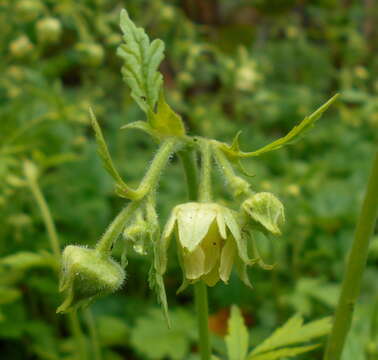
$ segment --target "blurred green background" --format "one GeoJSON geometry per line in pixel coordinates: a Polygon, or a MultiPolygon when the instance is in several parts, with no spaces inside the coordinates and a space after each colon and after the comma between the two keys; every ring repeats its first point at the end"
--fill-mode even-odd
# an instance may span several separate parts
{"type": "MultiPolygon", "coordinates": [[[[285,203],[288,221],[281,238],[261,243],[264,259],[277,264],[274,271],[249,270],[255,290],[250,291],[234,276],[228,286],[219,284],[210,291],[211,327],[219,354],[224,351],[221,338],[224,334],[229,306],[234,303],[240,305],[252,336],[252,343],[257,343],[294,313],[302,313],[307,320],[332,314],[337,298],[345,257],[348,251],[372,156],[378,137],[378,3],[373,0],[190,0],[164,1],[127,0],[0,0],[0,346],[2,359],[79,359],[66,319],[54,312],[62,299],[54,266],[46,258],[50,247],[41,215],[29,188],[25,185],[22,162],[28,158],[38,166],[40,184],[56,223],[62,247],[69,243],[93,245],[125,202],[114,194],[112,181],[101,165],[88,119],[88,107],[92,106],[102,126],[113,157],[124,178],[136,186],[157,147],[146,135],[130,130],[118,130],[125,123],[142,119],[142,113],[132,101],[120,73],[122,62],[114,53],[122,40],[118,24],[120,9],[126,7],[135,23],[144,27],[151,38],[160,38],[166,43],[166,57],[161,68],[165,81],[166,95],[173,108],[182,115],[189,133],[230,141],[238,130],[242,130],[241,143],[245,150],[253,150],[286,133],[300,120],[338,91],[341,99],[323,117],[305,139],[295,145],[245,162],[245,167],[255,175],[250,181],[255,191],[272,191],[285,203]]],[[[98,300],[91,307],[94,319],[80,312],[80,321],[87,336],[94,322],[104,359],[197,359],[196,336],[191,290],[175,296],[181,280],[177,263],[172,261],[165,279],[174,327],[168,332],[147,282],[149,259],[131,254],[126,285],[116,294],[98,300]]],[[[372,243],[361,296],[343,360],[378,360],[378,238],[376,234],[372,243]]],[[[186,200],[179,161],[173,158],[159,188],[159,209],[162,225],[173,206],[186,200]]],[[[217,181],[217,197],[226,203],[231,200],[222,183],[217,181]]],[[[314,351],[305,359],[321,359],[321,351],[314,351]]],[[[93,348],[86,336],[90,359],[94,359],[93,348]]]]}

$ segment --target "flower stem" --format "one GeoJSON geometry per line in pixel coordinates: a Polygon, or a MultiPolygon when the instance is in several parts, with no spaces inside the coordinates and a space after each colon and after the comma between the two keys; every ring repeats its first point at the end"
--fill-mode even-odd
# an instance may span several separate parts
{"type": "Polygon", "coordinates": [[[368,183],[367,189],[357,224],[351,251],[347,263],[338,305],[336,311],[333,327],[328,342],[324,356],[324,360],[338,360],[340,359],[346,338],[351,325],[354,307],[356,301],[360,291],[362,275],[366,264],[368,252],[369,240],[373,232],[378,210],[378,150],[376,153],[368,183]]]}
{"type": "Polygon", "coordinates": [[[110,255],[111,249],[114,242],[118,237],[124,228],[126,223],[133,214],[138,207],[140,203],[136,201],[131,202],[120,212],[109,226],[104,234],[97,244],[96,249],[99,253],[103,253],[106,256],[110,255]]]}
{"type": "Polygon", "coordinates": [[[27,177],[27,181],[31,191],[40,210],[42,217],[44,223],[48,234],[48,238],[50,242],[51,249],[55,257],[58,259],[60,258],[60,246],[55,224],[52,217],[51,212],[40,188],[37,180],[27,177]]]}
{"type": "Polygon", "coordinates": [[[211,160],[212,156],[209,142],[205,140],[201,140],[200,146],[201,156],[201,167],[200,176],[199,189],[198,200],[202,202],[207,202],[211,201],[212,196],[211,173],[212,168],[211,164],[211,160]]]}
{"type": "MultiPolygon", "coordinates": [[[[40,210],[48,235],[50,243],[51,249],[58,263],[60,260],[60,244],[55,224],[50,210],[46,200],[42,192],[38,182],[37,177],[29,176],[27,174],[26,179],[30,189],[40,210]]],[[[68,314],[68,318],[71,332],[75,340],[79,355],[81,360],[87,360],[87,354],[85,340],[76,311],[75,311],[68,314]]]]}
{"type": "MultiPolygon", "coordinates": [[[[207,288],[205,283],[199,280],[194,286],[194,292],[198,323],[199,341],[199,347],[201,358],[201,360],[210,360],[211,356],[211,347],[208,323],[208,307],[207,288]]],[[[196,160],[191,151],[187,150],[179,153],[182,162],[187,181],[189,200],[196,201],[198,197],[198,190],[197,186],[198,182],[196,160]]],[[[210,164],[210,158],[208,160],[210,164]]]]}
{"type": "Polygon", "coordinates": [[[198,197],[198,181],[197,166],[196,159],[197,161],[196,155],[193,151],[186,149],[186,151],[180,151],[178,154],[181,160],[186,178],[187,183],[188,197],[190,201],[196,201],[198,197]]]}
{"type": "Polygon", "coordinates": [[[199,281],[194,284],[195,302],[198,320],[199,338],[199,345],[201,360],[210,360],[211,356],[210,336],[209,332],[208,319],[208,307],[207,286],[203,281],[199,281]]]}

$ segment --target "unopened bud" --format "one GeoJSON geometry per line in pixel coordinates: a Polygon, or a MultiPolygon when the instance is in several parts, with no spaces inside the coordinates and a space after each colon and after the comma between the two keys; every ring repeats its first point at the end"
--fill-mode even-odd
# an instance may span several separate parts
{"type": "Polygon", "coordinates": [[[263,228],[275,235],[280,235],[281,233],[279,227],[283,224],[285,220],[284,211],[284,207],[280,200],[277,199],[273,194],[266,192],[262,192],[254,195],[249,198],[242,203],[242,208],[252,219],[258,223],[263,226],[263,228]]]}
{"type": "Polygon", "coordinates": [[[60,283],[60,291],[66,291],[66,299],[57,310],[57,312],[66,312],[83,305],[87,305],[93,298],[111,293],[120,288],[125,278],[125,273],[122,267],[116,262],[109,257],[107,257],[93,249],[84,248],[82,247],[69,245],[64,249],[62,257],[62,271],[60,283]]]}
{"type": "Polygon", "coordinates": [[[58,19],[51,17],[50,17],[39,20],[36,25],[36,29],[38,40],[43,43],[54,43],[58,42],[61,36],[62,30],[61,24],[60,23],[58,19]]]}

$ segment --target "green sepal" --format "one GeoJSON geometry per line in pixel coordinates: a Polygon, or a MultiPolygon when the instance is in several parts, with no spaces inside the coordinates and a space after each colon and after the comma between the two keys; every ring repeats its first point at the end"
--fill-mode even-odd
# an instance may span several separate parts
{"type": "Polygon", "coordinates": [[[116,168],[111,157],[110,153],[101,129],[92,109],[89,107],[89,111],[91,122],[92,127],[95,133],[96,141],[98,148],[98,153],[102,161],[103,165],[105,169],[111,177],[115,180],[116,184],[116,193],[123,197],[134,199],[138,197],[136,191],[131,188],[124,182],[116,168]]]}
{"type": "Polygon", "coordinates": [[[234,139],[232,144],[228,145],[223,142],[220,147],[230,158],[247,158],[252,157],[259,156],[267,152],[273,151],[278,149],[284,146],[291,144],[300,139],[315,123],[330,106],[335,102],[339,95],[340,94],[336,94],[329,100],[301,122],[291,130],[288,134],[283,137],[278,139],[271,143],[255,151],[251,152],[244,152],[240,150],[239,144],[238,140],[241,132],[238,132],[234,139]]]}
{"type": "Polygon", "coordinates": [[[108,256],[106,256],[94,249],[90,249],[78,246],[69,245],[64,250],[62,256],[62,266],[59,290],[66,293],[66,297],[64,301],[57,309],[57,313],[64,312],[68,312],[81,306],[86,306],[90,301],[99,296],[106,295],[115,291],[121,287],[125,278],[125,273],[122,267],[108,256]]]}
{"type": "Polygon", "coordinates": [[[139,130],[146,133],[152,137],[157,139],[158,135],[150,125],[145,121],[136,121],[125,125],[121,127],[122,131],[124,129],[134,129],[139,130]]]}

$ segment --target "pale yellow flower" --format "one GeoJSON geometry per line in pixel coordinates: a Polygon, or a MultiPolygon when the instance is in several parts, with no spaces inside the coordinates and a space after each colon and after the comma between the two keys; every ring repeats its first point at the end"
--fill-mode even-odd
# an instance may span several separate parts
{"type": "MultiPolygon", "coordinates": [[[[165,273],[167,261],[167,251],[170,240],[174,232],[176,233],[177,244],[180,262],[184,273],[184,278],[189,284],[202,279],[209,287],[214,285],[221,279],[224,283],[228,282],[234,262],[240,263],[239,270],[243,271],[243,266],[249,262],[246,246],[243,241],[238,223],[233,212],[229,209],[216,203],[203,203],[192,202],[175,206],[164,230],[158,249],[157,258],[157,269],[161,274],[165,273]]],[[[245,282],[249,282],[244,277],[245,282]]]]}

